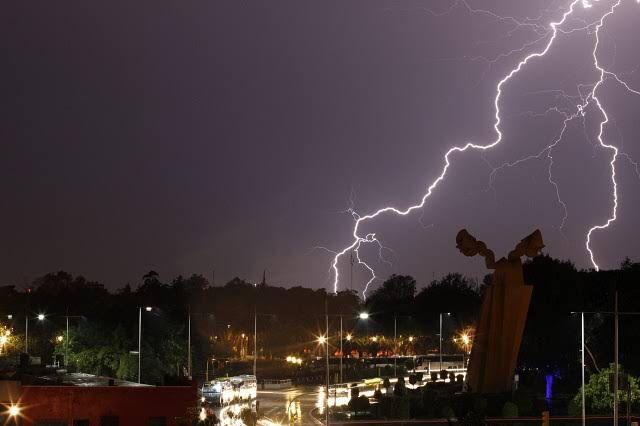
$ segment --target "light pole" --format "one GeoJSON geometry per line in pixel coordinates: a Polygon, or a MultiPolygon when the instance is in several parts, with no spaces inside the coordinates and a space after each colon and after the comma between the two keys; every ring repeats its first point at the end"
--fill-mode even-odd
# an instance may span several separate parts
{"type": "Polygon", "coordinates": [[[394,377],[398,378],[397,377],[397,315],[394,315],[394,377]]]}
{"type": "Polygon", "coordinates": [[[339,334],[340,342],[340,384],[344,383],[343,380],[343,355],[344,357],[343,350],[343,317],[344,316],[340,315],[340,336],[339,334]]]}
{"type": "Polygon", "coordinates": [[[65,355],[64,360],[65,366],[68,370],[68,361],[69,341],[70,341],[69,334],[69,319],[72,318],[83,318],[80,316],[71,316],[67,314],[68,315],[65,315],[66,322],[66,326],[65,347],[65,355]]]}
{"type": "Polygon", "coordinates": [[[582,407],[582,425],[586,426],[585,388],[585,335],[584,316],[584,312],[581,312],[581,381],[582,386],[581,391],[582,407]]]}
{"type": "Polygon", "coordinates": [[[327,308],[327,299],[325,296],[325,306],[326,340],[325,352],[326,354],[326,390],[325,407],[326,407],[325,411],[326,425],[329,426],[329,385],[330,381],[329,360],[329,320],[327,308]]]}
{"type": "MultiPolygon", "coordinates": [[[[29,354],[28,353],[28,334],[29,318],[29,314],[25,315],[25,353],[29,354]]],[[[41,313],[37,315],[38,322],[39,321],[44,321],[45,317],[45,315],[41,313]]]]}
{"type": "Polygon", "coordinates": [[[214,366],[213,362],[215,361],[215,358],[211,358],[207,357],[206,366],[206,383],[210,382],[209,381],[209,360],[211,359],[212,370],[213,368],[214,370],[214,366]]]}
{"type": "MultiPolygon", "coordinates": [[[[443,358],[442,353],[442,346],[443,338],[442,334],[443,322],[443,315],[442,311],[439,315],[439,357],[440,371],[442,371],[443,358]]],[[[450,317],[450,312],[447,312],[446,315],[450,317]]]]}
{"type": "Polygon", "coordinates": [[[618,399],[619,377],[619,360],[618,339],[619,335],[618,320],[618,294],[615,290],[614,309],[614,333],[615,337],[614,346],[615,361],[614,384],[614,421],[613,425],[618,426],[618,418],[619,414],[618,399]]]}
{"type": "MultiPolygon", "coordinates": [[[[139,307],[139,316],[138,339],[138,384],[142,383],[141,382],[141,359],[142,355],[141,351],[142,331],[142,307],[139,307]]],[[[152,307],[148,306],[146,308],[145,306],[145,311],[150,312],[152,309],[152,307]]]]}
{"type": "MultiPolygon", "coordinates": [[[[369,319],[369,313],[365,311],[359,313],[358,318],[361,320],[365,321],[369,319]]],[[[368,333],[367,334],[368,336],[368,333]]]]}
{"type": "Polygon", "coordinates": [[[188,371],[189,379],[193,378],[192,377],[192,358],[191,331],[191,314],[190,305],[188,305],[188,371]]]}
{"type": "Polygon", "coordinates": [[[257,309],[254,303],[254,333],[253,337],[254,343],[254,350],[253,369],[253,373],[254,377],[257,377],[257,373],[256,375],[257,369],[257,309]]]}

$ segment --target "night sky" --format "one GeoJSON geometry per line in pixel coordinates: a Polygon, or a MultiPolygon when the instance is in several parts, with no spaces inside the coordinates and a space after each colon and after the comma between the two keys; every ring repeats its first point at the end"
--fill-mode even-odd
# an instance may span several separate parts
{"type": "MultiPolygon", "coordinates": [[[[179,274],[201,273],[221,284],[236,276],[257,282],[266,268],[269,284],[330,287],[330,254],[314,246],[340,249],[350,244],[353,219],[345,211],[351,205],[362,214],[389,204],[404,207],[416,203],[441,170],[446,149],[470,141],[484,144],[493,139],[493,101],[497,82],[527,54],[544,46],[534,25],[516,28],[513,20],[476,12],[452,1],[341,0],[337,1],[119,1],[9,2],[0,13],[0,284],[19,284],[60,268],[105,283],[110,289],[137,282],[152,268],[166,281],[179,274]],[[532,46],[500,57],[531,42],[532,46]]],[[[362,251],[383,278],[392,273],[413,274],[421,285],[452,270],[479,277],[485,273],[481,258],[467,259],[455,249],[455,234],[463,226],[502,256],[535,228],[541,228],[550,255],[591,267],[584,243],[588,227],[605,222],[611,211],[610,151],[597,147],[598,111],[570,123],[554,154],[553,175],[569,214],[562,232],[558,231],[564,212],[549,181],[546,156],[498,172],[489,188],[491,167],[539,152],[557,137],[563,118],[548,108],[575,109],[581,89],[598,79],[592,62],[593,31],[577,31],[559,35],[552,51],[535,60],[505,86],[502,101],[504,141],[492,151],[457,154],[447,176],[421,211],[406,217],[385,216],[365,226],[394,251],[384,253],[392,265],[377,262],[374,248],[362,251]]],[[[626,156],[618,159],[619,218],[611,228],[594,236],[593,247],[602,269],[614,268],[627,256],[640,261],[640,178],[626,156]]],[[[635,0],[623,0],[623,5],[606,23],[598,52],[601,62],[635,88],[640,88],[639,24],[640,7],[635,0]]],[[[640,161],[640,100],[610,78],[598,93],[611,117],[604,139],[640,161]]],[[[469,5],[526,21],[543,25],[560,17],[570,1],[468,1],[469,5]]],[[[580,9],[565,29],[582,27],[612,3],[602,0],[589,9],[580,9]]],[[[368,275],[356,267],[353,286],[360,289],[368,275]]],[[[348,256],[340,269],[347,272],[348,256]]]]}

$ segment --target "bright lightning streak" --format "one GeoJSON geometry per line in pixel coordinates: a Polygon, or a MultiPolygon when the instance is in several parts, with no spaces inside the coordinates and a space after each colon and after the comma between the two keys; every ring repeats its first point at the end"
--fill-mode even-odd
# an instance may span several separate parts
{"type": "Polygon", "coordinates": [[[375,272],[367,263],[362,261],[359,256],[359,250],[362,244],[377,242],[373,233],[362,238],[358,233],[361,224],[386,213],[393,213],[404,217],[415,210],[422,208],[439,184],[444,179],[451,164],[450,157],[453,153],[466,151],[471,149],[484,151],[493,148],[503,140],[503,134],[501,130],[500,100],[503,92],[503,86],[527,64],[532,59],[544,56],[552,46],[558,34],[558,26],[562,25],[573,12],[576,6],[581,0],[573,0],[559,21],[550,23],[551,35],[544,48],[540,51],[529,54],[523,59],[504,77],[498,83],[496,87],[496,95],[494,99],[495,120],[493,125],[496,135],[494,141],[485,145],[469,142],[462,146],[456,146],[448,150],[444,156],[445,164],[440,174],[428,187],[420,202],[405,209],[400,209],[392,206],[384,207],[372,213],[362,216],[354,213],[355,223],[352,234],[354,239],[350,245],[337,252],[331,264],[334,275],[333,289],[337,293],[340,278],[338,264],[341,257],[351,251],[355,251],[359,264],[363,265],[370,273],[371,277],[367,283],[362,295],[366,298],[366,288],[377,278],[375,272]]]}
{"type": "MultiPolygon", "coordinates": [[[[418,203],[404,209],[388,206],[366,215],[360,216],[351,207],[350,211],[355,221],[352,234],[353,242],[342,250],[335,252],[331,266],[334,278],[333,284],[334,292],[337,292],[340,279],[338,264],[342,256],[349,252],[354,252],[358,263],[369,272],[370,278],[366,284],[363,293],[364,298],[369,285],[377,278],[374,269],[360,258],[359,251],[363,244],[374,243],[378,245],[380,258],[384,247],[372,232],[363,237],[359,235],[360,225],[389,212],[403,217],[424,206],[433,192],[444,179],[451,164],[451,154],[471,150],[486,151],[498,145],[502,140],[500,100],[502,96],[504,86],[532,60],[546,55],[559,34],[569,34],[579,31],[587,30],[595,36],[594,46],[592,51],[593,65],[599,76],[598,80],[591,85],[578,85],[580,103],[575,106],[575,112],[568,113],[556,107],[548,109],[544,114],[554,111],[564,116],[562,127],[556,139],[537,154],[531,155],[509,163],[505,163],[498,167],[494,167],[490,175],[490,188],[496,172],[506,167],[513,167],[526,161],[538,159],[545,155],[548,162],[548,181],[554,187],[558,203],[563,207],[564,215],[559,228],[561,232],[567,220],[568,215],[566,203],[561,199],[559,187],[552,174],[553,162],[552,151],[562,140],[568,125],[573,119],[581,117],[584,123],[587,107],[593,103],[602,116],[597,136],[597,142],[600,147],[611,151],[613,155],[610,161],[613,205],[610,217],[603,224],[592,226],[586,236],[586,247],[592,264],[596,270],[600,269],[590,244],[593,232],[607,228],[617,219],[618,193],[616,174],[616,161],[619,156],[623,156],[634,166],[639,178],[638,165],[627,154],[620,152],[617,147],[604,141],[604,129],[610,120],[597,95],[597,91],[608,78],[613,79],[630,93],[640,96],[640,91],[633,89],[616,74],[604,68],[598,60],[597,52],[600,45],[600,31],[604,25],[604,21],[615,12],[623,0],[616,0],[610,8],[593,23],[585,23],[582,27],[565,30],[560,28],[574,12],[579,3],[586,9],[591,9],[598,0],[572,0],[568,8],[562,15],[561,20],[549,23],[549,31],[545,32],[538,24],[524,23],[510,17],[501,17],[493,12],[472,8],[463,0],[459,0],[446,13],[456,5],[461,3],[472,13],[480,13],[514,23],[515,27],[529,26],[542,37],[492,59],[477,57],[492,63],[499,59],[524,50],[536,44],[547,36],[549,37],[543,49],[528,55],[497,83],[494,101],[495,118],[493,126],[496,136],[493,141],[485,145],[469,142],[461,146],[455,146],[447,151],[444,156],[444,165],[439,175],[428,185],[427,190],[418,203]],[[590,87],[586,94],[581,91],[583,87],[590,87]]],[[[557,91],[567,100],[573,99],[561,91],[557,91]]],[[[435,16],[439,15],[429,11],[435,16]]]]}
{"type": "MultiPolygon", "coordinates": [[[[604,118],[600,123],[597,139],[599,143],[602,147],[613,151],[613,155],[610,162],[611,170],[611,179],[613,186],[613,207],[611,215],[604,224],[594,226],[589,229],[585,245],[590,257],[590,259],[596,271],[600,269],[597,263],[593,252],[590,246],[592,233],[597,230],[605,229],[616,220],[617,216],[618,198],[618,194],[615,163],[619,152],[618,148],[603,141],[603,134],[605,125],[609,122],[609,118],[600,101],[596,94],[597,89],[601,86],[604,81],[606,75],[611,74],[618,82],[622,82],[616,75],[605,70],[599,63],[597,53],[600,41],[599,32],[603,25],[606,18],[614,13],[615,9],[619,6],[622,0],[617,0],[606,14],[603,15],[596,27],[594,48],[592,54],[595,68],[600,72],[600,78],[594,86],[590,94],[591,99],[593,99],[597,107],[604,118]]],[[[629,86],[623,83],[626,88],[630,90],[629,86]]],[[[588,106],[588,101],[584,106],[588,106]]]]}

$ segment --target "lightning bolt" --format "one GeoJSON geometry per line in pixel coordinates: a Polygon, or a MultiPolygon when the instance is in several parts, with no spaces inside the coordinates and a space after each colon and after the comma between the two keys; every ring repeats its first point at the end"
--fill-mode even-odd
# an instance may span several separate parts
{"type": "MultiPolygon", "coordinates": [[[[579,31],[591,31],[595,38],[592,54],[594,67],[599,76],[595,83],[578,86],[580,103],[574,104],[575,110],[569,113],[556,107],[548,109],[544,114],[553,112],[561,114],[564,118],[562,127],[555,139],[538,153],[491,168],[489,187],[497,173],[506,167],[513,167],[527,161],[544,157],[548,163],[548,180],[555,190],[557,200],[565,213],[559,228],[562,232],[568,216],[566,203],[561,199],[559,187],[552,174],[553,160],[553,149],[561,142],[569,123],[579,117],[584,120],[587,108],[593,104],[602,116],[598,126],[597,145],[613,153],[610,161],[613,205],[610,215],[604,223],[592,226],[587,233],[585,246],[593,266],[596,270],[600,268],[591,247],[591,239],[594,232],[608,228],[617,219],[618,195],[618,187],[616,177],[616,161],[619,156],[623,156],[633,164],[638,174],[638,164],[626,154],[619,151],[617,147],[604,141],[604,129],[610,119],[598,96],[598,90],[607,79],[614,80],[632,94],[640,95],[640,91],[633,89],[618,75],[604,68],[599,62],[597,52],[600,45],[600,32],[606,19],[613,14],[624,0],[616,0],[608,10],[592,23],[584,22],[584,26],[565,30],[561,27],[575,11],[579,5],[586,9],[592,8],[594,3],[601,0],[572,0],[560,19],[549,23],[546,31],[538,24],[529,20],[523,22],[511,17],[501,17],[493,12],[472,8],[463,0],[458,0],[446,12],[438,14],[428,10],[435,17],[451,11],[456,5],[461,4],[472,13],[480,13],[513,23],[516,28],[529,27],[539,36],[534,41],[490,59],[479,57],[471,59],[482,59],[492,63],[500,59],[523,51],[549,37],[541,50],[528,54],[497,83],[494,100],[494,127],[495,139],[485,144],[468,142],[463,145],[450,148],[444,155],[444,164],[439,175],[427,186],[426,191],[418,203],[402,209],[394,206],[387,206],[365,215],[359,215],[352,207],[349,211],[354,219],[351,244],[338,251],[332,251],[334,255],[330,268],[333,276],[333,291],[338,292],[340,275],[338,266],[341,258],[349,252],[355,253],[357,261],[370,275],[362,293],[365,298],[369,287],[377,278],[375,271],[371,266],[361,259],[359,251],[363,245],[374,243],[378,245],[381,254],[384,247],[373,232],[363,236],[359,233],[361,225],[382,215],[389,214],[405,216],[416,210],[423,208],[434,191],[445,178],[454,154],[465,152],[469,150],[486,151],[500,144],[503,139],[500,103],[505,85],[519,73],[530,61],[545,56],[551,48],[559,34],[569,34],[579,31]],[[582,92],[582,87],[590,87],[586,94],[582,92]]],[[[562,92],[558,91],[566,100],[574,100],[562,92]]]]}

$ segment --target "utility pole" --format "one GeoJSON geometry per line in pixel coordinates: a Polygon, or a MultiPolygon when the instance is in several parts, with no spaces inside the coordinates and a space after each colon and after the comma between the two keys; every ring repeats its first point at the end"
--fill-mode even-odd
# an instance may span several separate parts
{"type": "Polygon", "coordinates": [[[394,377],[398,378],[397,377],[397,315],[394,314],[394,377]]]}
{"type": "Polygon", "coordinates": [[[340,383],[344,383],[343,378],[343,317],[344,316],[340,315],[340,383]]]}
{"type": "Polygon", "coordinates": [[[29,320],[29,316],[28,311],[27,314],[25,316],[25,353],[29,354],[28,353],[29,351],[28,344],[28,330],[29,320]]]}
{"type": "Polygon", "coordinates": [[[192,372],[192,355],[191,334],[191,316],[190,305],[188,305],[188,374],[190,379],[193,377],[192,372]]]}
{"type": "Polygon", "coordinates": [[[330,381],[329,358],[329,324],[327,304],[327,297],[325,294],[325,311],[326,333],[326,338],[325,343],[326,347],[326,382],[325,405],[325,416],[326,422],[324,423],[328,426],[329,424],[329,387],[330,381]]]}
{"type": "Polygon", "coordinates": [[[141,355],[142,357],[141,350],[141,343],[142,321],[142,307],[139,307],[139,313],[138,344],[138,382],[140,385],[141,381],[141,355]]]}
{"type": "Polygon", "coordinates": [[[615,293],[614,304],[615,302],[614,311],[614,324],[615,332],[614,353],[615,357],[614,374],[614,421],[613,425],[618,426],[619,409],[618,404],[619,372],[619,352],[618,339],[619,335],[618,320],[618,294],[616,289],[615,293]]]}
{"type": "Polygon", "coordinates": [[[439,316],[439,357],[440,371],[442,371],[443,358],[442,355],[442,321],[443,323],[442,317],[442,313],[440,313],[439,316]]]}
{"type": "Polygon", "coordinates": [[[65,355],[64,359],[65,369],[69,370],[68,369],[68,360],[69,340],[69,317],[67,314],[66,319],[66,328],[65,349],[65,355]]]}
{"type": "Polygon", "coordinates": [[[582,388],[581,392],[582,404],[582,426],[586,426],[586,409],[585,404],[586,400],[585,395],[585,335],[584,316],[584,312],[581,312],[581,372],[582,388]]]}
{"type": "Polygon", "coordinates": [[[254,343],[254,350],[253,369],[253,374],[256,378],[257,377],[256,373],[257,369],[257,310],[254,301],[254,333],[253,337],[254,343]]]}

